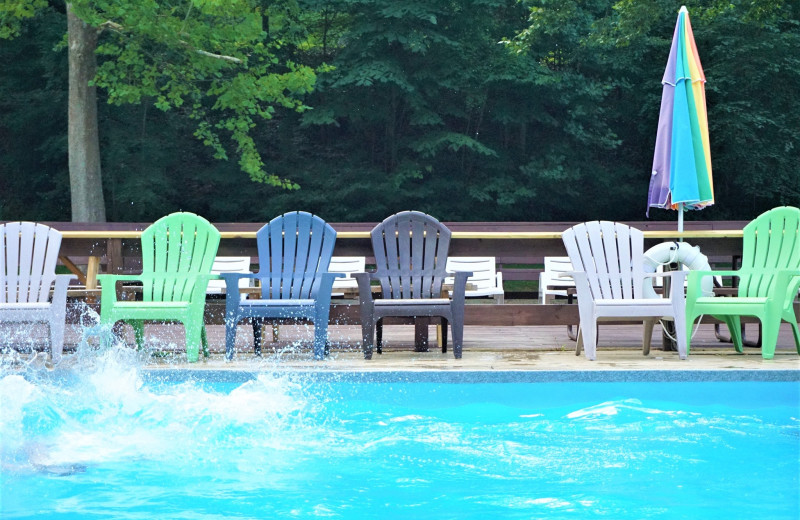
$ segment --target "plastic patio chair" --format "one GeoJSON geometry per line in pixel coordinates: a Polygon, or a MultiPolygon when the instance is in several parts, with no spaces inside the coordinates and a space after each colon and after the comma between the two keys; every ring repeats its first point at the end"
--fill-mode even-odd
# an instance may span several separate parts
{"type": "Polygon", "coordinates": [[[584,347],[587,360],[594,360],[596,356],[597,320],[619,320],[623,318],[642,318],[644,322],[643,351],[645,355],[649,353],[654,324],[663,317],[673,317],[675,324],[680,359],[685,359],[688,353],[685,333],[684,286],[686,271],[672,271],[665,273],[648,273],[644,271],[643,233],[639,230],[620,223],[601,221],[592,221],[573,226],[562,233],[562,239],[575,271],[571,272],[576,284],[580,321],[576,354],[584,347]],[[669,298],[646,298],[643,293],[645,279],[656,276],[673,278],[669,298]]]}
{"type": "MultiPolygon", "coordinates": [[[[447,275],[446,266],[451,234],[450,230],[433,217],[417,211],[404,211],[388,217],[371,231],[371,240],[377,268],[375,272],[354,274],[359,286],[360,311],[362,327],[362,347],[365,359],[371,359],[373,346],[377,344],[377,352],[382,353],[382,318],[387,317],[410,317],[419,318],[440,317],[442,321],[442,353],[447,351],[447,323],[451,324],[454,358],[462,358],[465,295],[467,279],[473,272],[465,271],[455,273],[452,299],[442,294],[442,287],[447,275]],[[378,280],[381,286],[381,298],[372,298],[371,280],[378,280]]],[[[418,340],[421,321],[416,323],[418,340]]],[[[416,348],[421,350],[422,346],[418,341],[416,348]]]]}
{"type": "MultiPolygon", "coordinates": [[[[451,257],[447,257],[446,272],[468,271],[473,273],[468,279],[468,285],[474,286],[474,289],[468,289],[465,294],[465,298],[479,298],[492,297],[497,304],[504,304],[504,293],[502,272],[496,270],[496,258],[492,256],[488,257],[451,257]]],[[[454,278],[450,276],[445,279],[446,284],[453,284],[454,278]]]]}
{"type": "Polygon", "coordinates": [[[143,270],[141,275],[120,275],[104,274],[97,277],[102,286],[101,301],[101,325],[112,325],[120,320],[132,324],[138,348],[144,348],[144,321],[180,321],[185,326],[187,358],[189,362],[197,362],[201,343],[205,355],[208,355],[206,334],[203,320],[208,280],[218,277],[210,273],[220,241],[220,232],[205,219],[192,213],[180,212],[165,216],[147,228],[141,236],[143,270]],[[117,299],[116,282],[142,282],[142,301],[121,301],[117,299]]]}
{"type": "Polygon", "coordinates": [[[256,233],[259,259],[259,272],[246,274],[236,273],[225,273],[221,275],[227,285],[226,310],[226,357],[229,361],[234,355],[235,340],[238,322],[246,318],[253,318],[254,350],[258,356],[261,352],[261,327],[264,318],[283,319],[311,319],[314,324],[314,355],[316,359],[323,359],[328,349],[328,325],[333,281],[345,274],[328,272],[336,238],[336,231],[319,217],[306,212],[290,212],[273,219],[256,233]],[[260,297],[241,298],[238,289],[240,279],[259,279],[261,290],[260,297]]]}
{"type": "Polygon", "coordinates": [[[70,280],[77,277],[73,275],[56,274],[55,270],[62,238],[61,232],[44,225],[32,222],[11,222],[0,225],[0,323],[28,323],[43,322],[48,324],[52,361],[57,364],[62,356],[65,322],[67,290],[70,280]]]}
{"type": "Polygon", "coordinates": [[[760,320],[762,327],[762,358],[773,359],[781,321],[786,321],[791,325],[797,350],[800,354],[800,333],[793,303],[800,287],[800,208],[784,206],[767,211],[748,224],[743,231],[743,247],[741,268],[736,271],[689,271],[686,307],[687,324],[691,324],[699,315],[710,315],[724,321],[728,327],[736,352],[743,352],[741,316],[755,316],[760,320]],[[708,276],[734,276],[739,278],[737,296],[720,298],[703,297],[701,285],[703,278],[708,276]]]}

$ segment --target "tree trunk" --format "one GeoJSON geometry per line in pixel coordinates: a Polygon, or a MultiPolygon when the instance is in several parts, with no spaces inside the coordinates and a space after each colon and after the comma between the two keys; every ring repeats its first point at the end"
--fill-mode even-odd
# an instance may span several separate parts
{"type": "Polygon", "coordinates": [[[96,89],[88,84],[96,74],[96,60],[97,30],[89,26],[72,13],[71,5],[67,3],[69,74],[68,130],[68,145],[72,222],[106,222],[106,216],[102,185],[99,144],[96,89]]]}

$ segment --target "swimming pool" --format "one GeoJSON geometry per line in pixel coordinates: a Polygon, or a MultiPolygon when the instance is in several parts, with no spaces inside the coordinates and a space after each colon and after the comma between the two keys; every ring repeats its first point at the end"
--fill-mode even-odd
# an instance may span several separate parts
{"type": "Polygon", "coordinates": [[[525,382],[525,374],[485,375],[433,374],[227,373],[198,377],[172,371],[144,371],[110,357],[69,375],[5,373],[0,380],[2,452],[1,518],[525,518],[798,518],[800,514],[800,391],[796,381],[756,382],[525,382]]]}

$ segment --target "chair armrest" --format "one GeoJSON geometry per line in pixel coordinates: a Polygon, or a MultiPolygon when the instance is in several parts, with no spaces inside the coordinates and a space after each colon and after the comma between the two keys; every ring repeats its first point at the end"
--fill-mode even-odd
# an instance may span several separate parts
{"type": "Polygon", "coordinates": [[[689,271],[683,270],[677,270],[673,271],[668,271],[649,273],[644,273],[644,278],[657,278],[666,277],[671,278],[670,293],[670,300],[681,300],[685,298],[684,287],[684,282],[689,271]]]}
{"type": "MultiPolygon", "coordinates": [[[[190,303],[195,303],[201,305],[205,305],[208,282],[211,280],[219,280],[221,275],[215,274],[195,274],[197,275],[186,276],[185,278],[194,278],[196,281],[190,298],[190,303]]],[[[184,278],[184,276],[178,278],[184,278]]]]}
{"type": "Polygon", "coordinates": [[[664,277],[675,278],[679,277],[683,279],[687,276],[690,271],[684,270],[677,270],[673,271],[669,271],[648,273],[644,273],[643,278],[659,278],[664,277]]]}
{"type": "Polygon", "coordinates": [[[57,302],[66,301],[67,292],[68,286],[71,280],[77,279],[77,276],[72,274],[56,274],[55,279],[52,302],[57,302]]]}
{"type": "Polygon", "coordinates": [[[106,274],[98,274],[97,277],[98,281],[102,283],[102,280],[108,280],[112,283],[115,283],[119,281],[133,281],[156,280],[183,279],[194,279],[203,278],[207,280],[211,280],[220,279],[220,275],[214,274],[181,274],[147,273],[149,274],[128,275],[106,274]]]}
{"type": "Polygon", "coordinates": [[[239,281],[242,279],[254,279],[258,278],[258,275],[254,273],[221,273],[218,277],[225,281],[226,291],[226,301],[232,301],[237,307],[241,299],[241,295],[239,292],[239,281]]]}
{"type": "Polygon", "coordinates": [[[704,296],[702,289],[702,279],[709,276],[714,277],[728,276],[735,277],[740,277],[742,273],[739,271],[730,270],[724,271],[715,271],[689,270],[687,278],[687,284],[686,296],[687,300],[693,301],[700,297],[704,296]]]}
{"type": "Polygon", "coordinates": [[[351,276],[356,279],[358,286],[360,304],[372,303],[373,299],[371,287],[371,281],[376,278],[376,273],[366,272],[360,273],[352,273],[351,276]]]}
{"type": "Polygon", "coordinates": [[[780,301],[782,307],[786,306],[784,304],[791,306],[794,300],[797,296],[797,287],[796,282],[792,282],[792,278],[800,277],[800,270],[778,270],[775,282],[772,287],[772,290],[776,299],[780,301]]]}
{"type": "Polygon", "coordinates": [[[327,308],[330,304],[332,291],[334,282],[337,278],[346,278],[345,273],[333,272],[321,272],[316,274],[320,277],[316,295],[316,303],[318,307],[323,307],[327,308]]]}
{"type": "Polygon", "coordinates": [[[558,275],[557,278],[572,278],[575,283],[576,292],[579,302],[582,297],[585,300],[592,300],[594,299],[592,295],[587,273],[582,271],[565,271],[558,275]]]}
{"type": "Polygon", "coordinates": [[[97,282],[99,283],[101,291],[101,309],[110,309],[117,301],[116,286],[116,282],[121,281],[143,281],[143,275],[128,275],[106,274],[97,274],[97,282]]]}
{"type": "Polygon", "coordinates": [[[454,273],[453,291],[452,296],[452,301],[458,304],[463,304],[465,298],[466,286],[468,278],[473,275],[473,272],[460,271],[454,273]]]}
{"type": "Polygon", "coordinates": [[[220,279],[220,276],[216,274],[181,274],[147,273],[149,274],[129,275],[103,274],[97,275],[97,279],[101,286],[101,309],[104,302],[111,306],[116,300],[116,292],[115,288],[116,282],[135,281],[143,282],[146,280],[152,281],[165,280],[201,280],[206,283],[196,283],[191,297],[194,302],[199,296],[200,291],[199,288],[202,287],[202,298],[205,299],[205,293],[208,280],[220,279]]]}

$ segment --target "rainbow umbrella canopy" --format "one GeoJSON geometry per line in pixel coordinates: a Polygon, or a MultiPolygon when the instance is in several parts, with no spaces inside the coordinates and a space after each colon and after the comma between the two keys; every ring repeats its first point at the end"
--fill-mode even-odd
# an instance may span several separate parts
{"type": "Polygon", "coordinates": [[[662,81],[663,89],[651,180],[649,190],[647,216],[651,207],[678,209],[678,231],[683,231],[683,210],[688,209],[701,209],[714,203],[713,187],[705,93],[705,78],[697,50],[687,9],[682,6],[679,12],[667,65],[662,81]]]}

